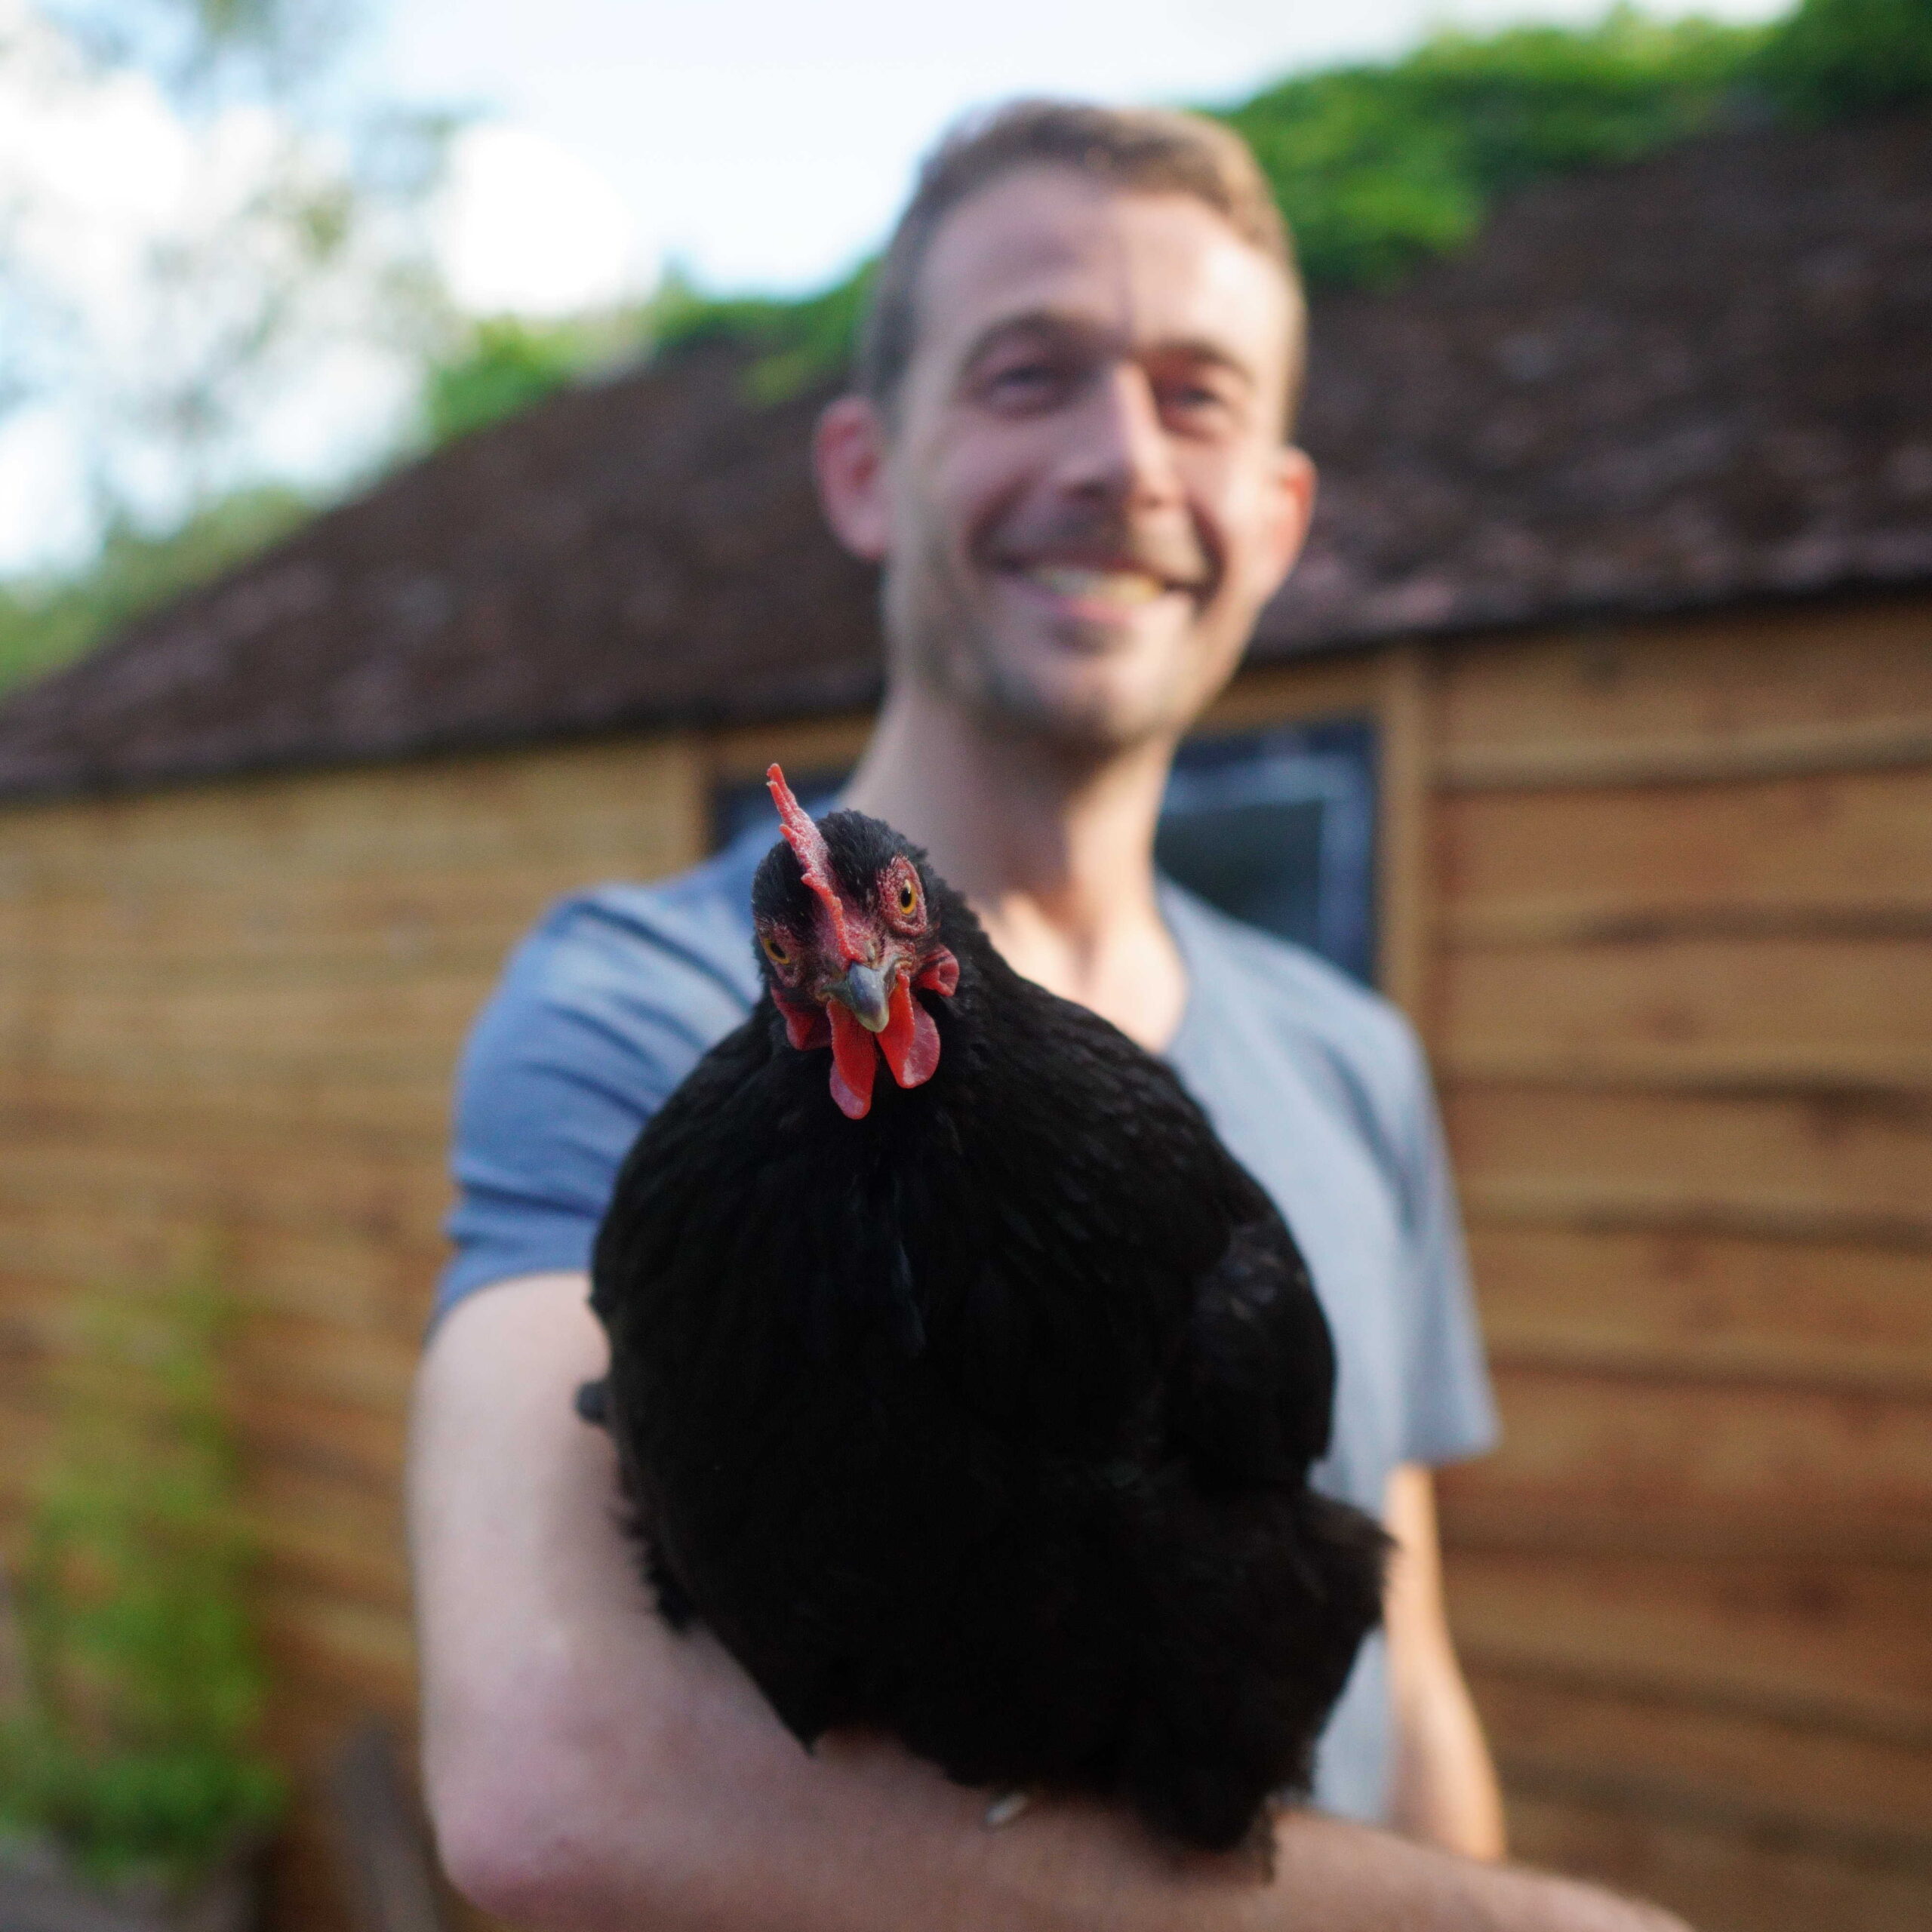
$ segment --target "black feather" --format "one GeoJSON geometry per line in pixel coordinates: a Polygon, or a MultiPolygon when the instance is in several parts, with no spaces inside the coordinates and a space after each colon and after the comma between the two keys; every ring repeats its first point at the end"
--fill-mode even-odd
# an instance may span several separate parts
{"type": "MultiPolygon", "coordinates": [[[[1192,1844],[1225,1848],[1251,1835],[1270,1794],[1306,1789],[1314,1742],[1379,1611],[1385,1537],[1369,1517],[1309,1490],[1307,1469],[1327,1445],[1335,1371],[1331,1336],[1289,1230],[1167,1067],[1101,1019],[1014,974],[923,856],[877,820],[841,812],[822,822],[834,869],[857,896],[898,852],[912,857],[961,973],[954,998],[924,995],[943,1036],[939,1068],[927,1085],[903,1092],[881,1071],[869,1114],[848,1121],[829,1097],[826,1052],[792,1049],[769,1001],[705,1057],[645,1128],[623,1166],[595,1251],[592,1301],[612,1345],[606,1411],[665,1615],[710,1626],[805,1745],[834,1726],[881,1726],[964,1783],[1080,1788],[1126,1799],[1155,1826],[1192,1844]]],[[[780,844],[755,876],[754,909],[803,929],[812,912],[795,858],[780,844]]]]}

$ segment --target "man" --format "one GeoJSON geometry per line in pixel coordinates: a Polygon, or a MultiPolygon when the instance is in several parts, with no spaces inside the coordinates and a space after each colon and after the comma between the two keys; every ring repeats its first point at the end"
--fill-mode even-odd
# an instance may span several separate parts
{"type": "Polygon", "coordinates": [[[1259,611],[1293,565],[1313,497],[1309,463],[1283,439],[1300,368],[1302,308],[1284,235],[1252,158],[1226,133],[1177,115],[1031,106],[957,134],[931,162],[882,263],[855,392],[826,412],[816,452],[826,513],[847,546],[882,565],[889,691],[847,800],[918,839],[1022,972],[1101,1013],[1174,1063],[1295,1228],[1328,1310],[1340,1362],[1335,1449],[1318,1480],[1386,1516],[1398,1539],[1383,1650],[1371,1644],[1321,1745],[1315,1799],[1331,1812],[1395,1824],[1406,1841],[1309,1810],[1284,1819],[1272,1881],[1238,1861],[1176,1856],[1100,1806],[1055,1801],[989,1832],[976,1798],[881,1740],[835,1737],[808,1759],[706,1636],[675,1636],[648,1611],[618,1526],[608,1446],[571,1414],[571,1389],[601,1369],[601,1336],[584,1306],[586,1256],[617,1163],[643,1118],[757,995],[746,896],[761,837],[666,888],[607,890],[560,908],[521,952],[472,1044],[459,1124],[457,1250],[420,1386],[411,1484],[423,1652],[427,1789],[456,1880],[491,1909],[541,1926],[760,1928],[1364,1926],[1632,1927],[1655,1918],[1562,1882],[1478,1863],[1502,1849],[1497,1788],[1442,1618],[1428,1465],[1483,1447],[1492,1426],[1424,1074],[1401,1023],[1336,974],[1156,883],[1150,860],[1155,814],[1176,743],[1235,669],[1259,611]]]}

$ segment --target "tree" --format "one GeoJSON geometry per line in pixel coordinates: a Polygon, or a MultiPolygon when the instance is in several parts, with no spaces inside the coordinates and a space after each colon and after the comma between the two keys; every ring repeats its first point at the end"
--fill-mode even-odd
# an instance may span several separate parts
{"type": "Polygon", "coordinates": [[[1756,73],[1761,84],[1792,118],[1816,122],[1932,98],[1932,0],[1805,0],[1768,43],[1756,73]]]}
{"type": "Polygon", "coordinates": [[[345,15],[331,0],[15,0],[0,16],[0,119],[17,132],[0,144],[0,349],[9,377],[0,408],[35,408],[77,445],[95,522],[174,523],[260,472],[303,441],[302,411],[317,418],[318,386],[348,393],[392,435],[411,398],[416,365],[444,318],[420,211],[437,176],[448,124],[431,117],[347,112],[325,85],[345,15]]]}

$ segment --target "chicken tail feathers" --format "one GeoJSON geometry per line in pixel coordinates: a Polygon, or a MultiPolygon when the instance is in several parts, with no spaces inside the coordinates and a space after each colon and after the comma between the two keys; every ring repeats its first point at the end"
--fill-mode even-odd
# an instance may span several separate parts
{"type": "Polygon", "coordinates": [[[1365,1638],[1379,1622],[1389,1537],[1365,1512],[1303,1488],[1229,1507],[1217,1551],[1196,1545],[1194,1561],[1220,1578],[1213,1588],[1157,1588],[1164,1599],[1155,1626],[1164,1632],[1164,1654],[1140,1678],[1147,1690],[1132,1722],[1121,1761],[1121,1790],[1150,1823],[1193,1845],[1219,1851],[1264,1844],[1271,1802],[1305,1795],[1312,1782],[1315,1745],[1365,1638]],[[1239,1585],[1227,1588],[1229,1571],[1239,1574],[1239,1585]]]}

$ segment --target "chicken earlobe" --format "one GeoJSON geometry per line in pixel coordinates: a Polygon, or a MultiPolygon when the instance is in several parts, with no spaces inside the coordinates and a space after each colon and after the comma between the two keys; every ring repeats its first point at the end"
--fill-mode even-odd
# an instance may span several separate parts
{"type": "Polygon", "coordinates": [[[825,1009],[814,1001],[793,999],[774,989],[772,996],[784,1020],[788,1041],[792,1048],[801,1051],[830,1045],[832,1038],[829,1022],[825,1009]]]}

